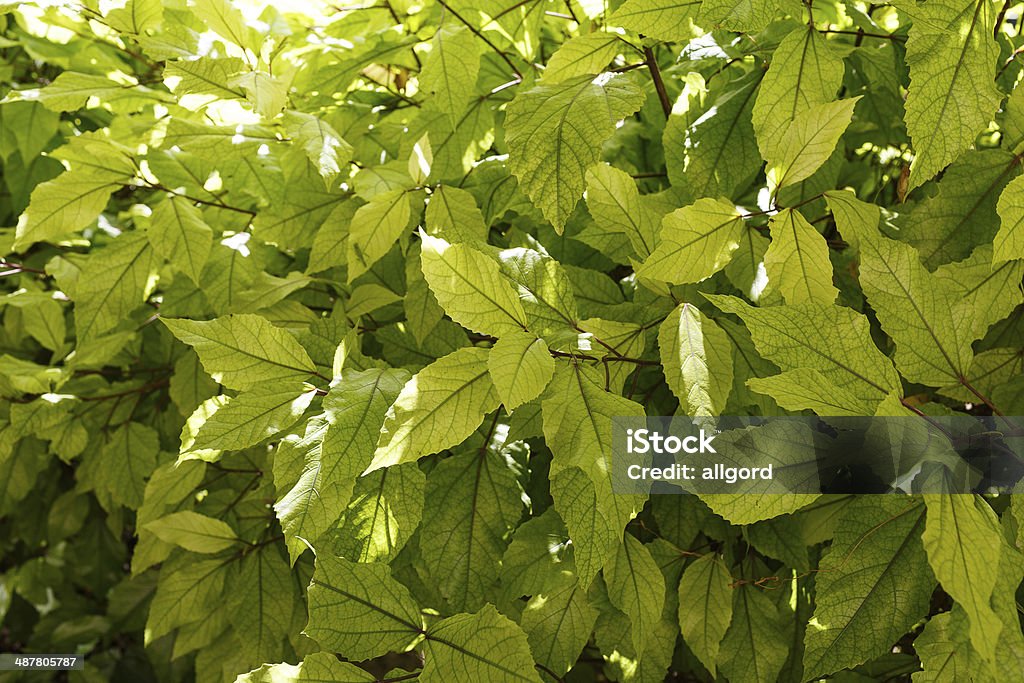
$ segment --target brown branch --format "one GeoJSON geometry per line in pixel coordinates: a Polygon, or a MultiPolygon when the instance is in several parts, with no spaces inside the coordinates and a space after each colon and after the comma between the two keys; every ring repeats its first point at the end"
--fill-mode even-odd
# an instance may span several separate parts
{"type": "Polygon", "coordinates": [[[672,104],[669,98],[662,76],[651,47],[645,45],[644,49],[645,61],[649,69],[664,114],[667,120],[670,117],[672,109],[672,104]]]}
{"type": "Polygon", "coordinates": [[[1008,10],[1015,2],[1015,0],[1005,0],[997,16],[993,32],[993,38],[997,40],[1008,10]]]}

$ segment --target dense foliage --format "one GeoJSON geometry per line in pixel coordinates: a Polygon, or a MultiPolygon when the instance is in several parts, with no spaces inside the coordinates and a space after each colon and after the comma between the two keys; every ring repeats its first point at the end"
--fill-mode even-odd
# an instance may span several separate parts
{"type": "MultiPolygon", "coordinates": [[[[1008,496],[642,496],[613,494],[609,478],[610,418],[628,415],[1021,415],[1024,411],[1024,99],[1020,5],[979,0],[900,0],[876,5],[846,0],[389,0],[271,3],[206,0],[90,0],[4,4],[2,43],[0,268],[0,651],[85,653],[86,670],[61,675],[72,681],[489,681],[834,680],[998,681],[1024,670],[1018,591],[1024,574],[1024,503],[1008,496]]],[[[48,680],[52,674],[0,673],[0,680],[48,680]]]]}

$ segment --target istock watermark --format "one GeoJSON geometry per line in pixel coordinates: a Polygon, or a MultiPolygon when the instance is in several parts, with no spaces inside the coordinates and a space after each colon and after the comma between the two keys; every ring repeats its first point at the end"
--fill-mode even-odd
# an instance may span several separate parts
{"type": "Polygon", "coordinates": [[[848,493],[1007,493],[1024,491],[1024,418],[959,416],[831,417],[803,416],[765,417],[616,417],[612,419],[612,480],[615,493],[787,494],[848,493]]]}

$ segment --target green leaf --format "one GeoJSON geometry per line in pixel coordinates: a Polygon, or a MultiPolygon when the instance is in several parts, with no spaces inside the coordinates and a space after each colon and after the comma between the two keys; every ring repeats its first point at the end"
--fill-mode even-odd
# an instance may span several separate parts
{"type": "Polygon", "coordinates": [[[993,6],[985,0],[955,0],[950,2],[899,8],[913,20],[906,47],[906,60],[910,70],[910,85],[906,101],[905,121],[913,144],[915,155],[910,167],[909,190],[932,178],[970,146],[991,121],[1002,99],[993,78],[1000,51],[993,37],[993,6]]]}
{"type": "Polygon", "coordinates": [[[1020,228],[1024,220],[1024,177],[1019,177],[1010,182],[1000,195],[997,208],[1001,224],[999,230],[994,239],[993,258],[993,265],[1006,261],[1017,259],[1024,259],[1024,229],[1020,228]]]}
{"type": "Polygon", "coordinates": [[[181,463],[168,462],[155,469],[146,486],[143,505],[137,510],[137,521],[140,526],[157,519],[166,513],[175,510],[176,506],[188,497],[202,481],[206,467],[200,462],[190,461],[181,463]]]}
{"type": "Polygon", "coordinates": [[[596,223],[605,231],[624,234],[628,237],[635,253],[641,259],[647,258],[657,244],[661,216],[648,209],[641,202],[635,181],[625,172],[604,164],[596,164],[586,171],[587,191],[587,206],[596,223]]]}
{"type": "Polygon", "coordinates": [[[629,617],[633,645],[637,652],[642,651],[661,615],[665,599],[665,581],[649,550],[639,541],[627,532],[623,538],[623,543],[618,544],[614,555],[604,569],[604,576],[610,602],[629,617]]]}
{"type": "Polygon", "coordinates": [[[0,306],[5,304],[18,309],[26,332],[47,349],[58,352],[64,347],[66,332],[66,325],[63,308],[53,296],[47,294],[22,290],[0,299],[0,306]]]}
{"type": "Polygon", "coordinates": [[[131,77],[125,78],[124,74],[118,74],[119,79],[115,80],[99,75],[82,73],[68,70],[59,74],[51,83],[40,89],[37,95],[38,101],[51,110],[57,112],[67,112],[85,108],[90,98],[99,98],[107,104],[119,102],[129,107],[168,101],[170,97],[159,91],[153,90],[139,84],[131,77]]]}
{"type": "Polygon", "coordinates": [[[332,653],[319,652],[307,655],[298,665],[285,663],[265,664],[259,668],[237,677],[234,683],[320,683],[328,681],[335,683],[375,683],[377,677],[351,663],[339,661],[332,653]]]}
{"type": "Polygon", "coordinates": [[[775,680],[787,659],[788,649],[781,635],[785,633],[784,623],[777,607],[762,589],[749,583],[733,589],[733,614],[731,623],[720,645],[717,663],[719,673],[733,681],[764,681],[775,680]]]}
{"type": "Polygon", "coordinates": [[[364,562],[386,561],[394,558],[421,522],[425,477],[414,462],[375,471],[358,479],[352,494],[352,499],[338,528],[338,537],[335,547],[338,554],[364,562]]]}
{"type": "Polygon", "coordinates": [[[284,113],[285,129],[289,137],[301,147],[328,187],[329,187],[342,172],[346,164],[351,160],[354,150],[330,125],[317,116],[289,110],[284,113]]]}
{"type": "Polygon", "coordinates": [[[574,340],[579,330],[577,305],[571,280],[556,260],[531,249],[515,248],[502,251],[500,257],[502,274],[512,281],[527,317],[529,329],[545,338],[548,343],[556,348],[568,340],[574,340]]]}
{"type": "Polygon", "coordinates": [[[659,327],[658,342],[662,366],[668,385],[680,402],[680,413],[691,416],[712,416],[722,414],[733,383],[733,367],[728,337],[716,324],[691,304],[684,303],[673,310],[659,327]]]}
{"type": "Polygon", "coordinates": [[[924,268],[916,250],[907,244],[889,239],[866,228],[857,234],[861,256],[860,279],[865,293],[883,328],[896,342],[895,362],[901,373],[911,381],[940,386],[964,376],[972,360],[971,315],[957,315],[956,310],[963,301],[960,293],[956,293],[924,268]]]}
{"type": "Polygon", "coordinates": [[[554,374],[555,364],[544,341],[527,334],[511,333],[500,338],[488,353],[488,368],[491,378],[505,408],[510,412],[522,405],[538,397],[544,390],[554,374]]]}
{"type": "Polygon", "coordinates": [[[619,53],[624,51],[628,46],[620,37],[611,32],[598,31],[577,36],[565,41],[548,60],[542,76],[543,82],[547,84],[559,83],[589,74],[601,73],[605,68],[619,53]]]}
{"type": "Polygon", "coordinates": [[[665,41],[685,40],[693,33],[692,24],[701,6],[700,0],[676,0],[670,3],[660,2],[656,0],[628,0],[608,19],[613,24],[665,41]]]}
{"type": "Polygon", "coordinates": [[[842,82],[844,71],[843,60],[830,47],[822,34],[813,25],[795,29],[782,39],[772,56],[771,64],[761,84],[753,109],[753,124],[762,157],[766,159],[779,159],[783,152],[783,140],[794,119],[815,106],[832,102],[842,82]]]}
{"type": "Polygon", "coordinates": [[[770,222],[771,242],[764,256],[764,264],[768,277],[768,288],[781,294],[788,304],[811,302],[830,304],[836,300],[839,291],[832,285],[832,266],[829,259],[828,246],[824,239],[800,213],[792,209],[785,209],[772,217],[770,222]]]}
{"type": "Polygon", "coordinates": [[[995,513],[984,500],[973,494],[927,494],[925,500],[927,509],[926,522],[922,538],[929,563],[942,587],[965,610],[969,624],[970,644],[985,660],[992,661],[1003,624],[990,605],[998,578],[998,569],[1001,554],[1006,551],[995,513]]]}
{"type": "Polygon", "coordinates": [[[856,499],[845,511],[839,523],[831,549],[822,561],[816,581],[816,610],[804,638],[804,675],[814,678],[857,666],[890,651],[896,641],[927,613],[934,586],[920,538],[925,526],[925,507],[919,502],[886,496],[856,499]]]}
{"type": "Polygon", "coordinates": [[[421,554],[424,563],[439,592],[456,611],[468,611],[478,609],[491,598],[498,576],[501,559],[507,544],[507,539],[522,513],[522,504],[514,473],[499,455],[485,448],[475,453],[463,453],[443,460],[428,474],[424,500],[449,499],[448,505],[425,505],[420,531],[421,554]]]}
{"type": "Polygon", "coordinates": [[[663,219],[660,243],[639,268],[638,275],[674,284],[699,283],[725,267],[738,247],[744,232],[749,229],[744,223],[743,216],[735,206],[722,200],[710,199],[701,199],[693,204],[670,213],[663,219]]]}
{"type": "Polygon", "coordinates": [[[856,398],[862,408],[874,415],[874,407],[892,392],[901,392],[901,382],[891,363],[872,342],[867,318],[845,307],[815,303],[757,308],[749,307],[736,298],[706,295],[719,309],[739,316],[749,329],[758,353],[779,365],[783,370],[814,369],[845,393],[856,398]]]}
{"type": "Polygon", "coordinates": [[[165,79],[174,78],[178,79],[172,90],[177,94],[201,94],[214,95],[223,99],[243,98],[245,93],[231,85],[233,77],[245,68],[245,62],[235,57],[214,58],[210,57],[201,57],[197,59],[169,61],[164,71],[165,79]]]}
{"type": "Polygon", "coordinates": [[[86,262],[74,294],[76,300],[75,315],[76,332],[80,340],[93,339],[114,328],[143,302],[152,272],[153,264],[153,252],[144,234],[132,232],[120,236],[104,249],[94,252],[86,262]]]}
{"type": "Polygon", "coordinates": [[[770,186],[778,190],[807,179],[827,161],[835,149],[837,143],[851,121],[853,110],[860,97],[809,106],[795,115],[779,141],[779,145],[768,158],[767,178],[770,186]]]}
{"type": "Polygon", "coordinates": [[[809,409],[820,415],[839,416],[861,416],[863,403],[848,391],[833,384],[820,372],[812,368],[799,368],[767,377],[754,377],[746,381],[746,385],[757,392],[769,395],[784,409],[794,411],[809,409]]]}
{"type": "MultiPolygon", "coordinates": [[[[763,163],[756,141],[752,120],[752,108],[765,72],[759,70],[750,77],[739,78],[714,100],[705,113],[693,122],[686,116],[673,114],[666,125],[662,143],[666,149],[668,173],[674,187],[691,186],[695,197],[731,197],[754,177],[763,163]]],[[[708,0],[702,6],[707,8],[708,0]]]]}
{"type": "Polygon", "coordinates": [[[586,170],[599,159],[600,147],[615,132],[615,123],[639,109],[643,102],[644,93],[629,76],[607,74],[594,79],[587,76],[556,84],[542,84],[518,95],[508,107],[506,117],[506,140],[511,152],[510,166],[522,189],[560,234],[566,223],[584,190],[586,170]]]}
{"type": "Polygon", "coordinates": [[[526,634],[534,658],[556,674],[561,675],[568,671],[577,660],[591,635],[598,613],[589,603],[586,593],[571,573],[563,572],[555,586],[536,595],[528,602],[523,610],[521,625],[526,634]]]}
{"type": "Polygon", "coordinates": [[[145,528],[166,543],[174,544],[192,552],[213,554],[236,546],[240,541],[234,531],[223,521],[190,511],[179,511],[146,523],[145,528]]]}
{"type": "Polygon", "coordinates": [[[526,314],[514,290],[501,275],[498,263],[474,248],[464,244],[450,244],[444,240],[420,232],[422,248],[421,260],[424,277],[440,304],[453,320],[474,331],[499,337],[508,333],[520,332],[526,329],[526,314]]]}
{"type": "Polygon", "coordinates": [[[306,273],[318,273],[335,266],[344,265],[347,261],[347,243],[349,227],[352,219],[360,205],[357,201],[350,200],[337,203],[325,218],[315,235],[312,244],[306,273]]]}
{"type": "Polygon", "coordinates": [[[564,586],[566,577],[574,567],[573,552],[564,523],[554,508],[550,507],[542,513],[526,521],[516,529],[503,557],[500,577],[504,599],[513,600],[525,595],[537,595],[564,586]]]}
{"type": "Polygon", "coordinates": [[[256,70],[247,70],[233,77],[230,82],[231,87],[240,87],[246,94],[247,99],[251,102],[255,111],[265,119],[271,119],[277,116],[288,103],[288,88],[287,84],[266,71],[256,70]]]}
{"type": "Polygon", "coordinates": [[[14,435],[14,430],[7,425],[0,429],[0,463],[0,493],[4,494],[0,500],[0,510],[5,514],[16,512],[18,503],[31,493],[39,473],[46,467],[45,453],[40,442],[34,442],[39,448],[32,448],[32,442],[25,440],[18,442],[14,435]]]}
{"type": "Polygon", "coordinates": [[[976,675],[982,672],[984,663],[970,646],[966,616],[962,611],[955,610],[951,612],[938,614],[930,618],[923,631],[914,641],[914,648],[921,660],[923,671],[915,672],[912,676],[913,683],[952,683],[965,680],[978,680],[976,675]]]}
{"type": "Polygon", "coordinates": [[[473,196],[465,190],[456,187],[441,185],[432,194],[425,212],[426,233],[453,243],[468,242],[486,242],[488,230],[485,220],[473,196]]]}
{"type": "Polygon", "coordinates": [[[167,260],[199,286],[202,272],[210,253],[213,235],[211,228],[204,221],[201,212],[185,200],[169,198],[166,202],[159,205],[153,210],[152,220],[147,234],[150,243],[156,253],[167,260]]]}
{"type": "Polygon", "coordinates": [[[147,645],[179,627],[198,622],[210,616],[218,607],[228,571],[227,562],[222,559],[199,559],[181,555],[161,567],[159,580],[154,597],[150,605],[145,634],[147,645]]]}
{"type": "Polygon", "coordinates": [[[778,10],[776,0],[702,0],[697,21],[700,25],[709,29],[716,28],[722,28],[750,33],[754,33],[763,30],[776,14],[778,10]]]}
{"type": "Polygon", "coordinates": [[[382,655],[390,651],[401,652],[407,649],[421,633],[421,619],[418,607],[406,588],[392,578],[388,567],[382,563],[358,564],[342,558],[322,554],[317,557],[315,571],[308,591],[309,611],[309,622],[304,632],[323,647],[336,652],[343,652],[349,658],[360,660],[382,655]]]}
{"type": "Polygon", "coordinates": [[[900,224],[900,239],[917,248],[926,267],[931,270],[942,264],[961,260],[978,247],[991,243],[999,228],[1000,217],[997,211],[997,201],[1003,189],[1018,173],[1020,160],[1003,149],[970,150],[959,158],[944,172],[936,195],[920,202],[900,224]]]}
{"type": "Polygon", "coordinates": [[[169,393],[170,397],[182,415],[190,415],[203,402],[216,394],[218,390],[218,386],[202,368],[198,355],[191,350],[181,355],[174,365],[174,370],[170,380],[169,393]]]}
{"type": "Polygon", "coordinates": [[[479,42],[468,28],[458,23],[453,22],[438,29],[433,38],[431,50],[420,74],[420,86],[433,96],[428,99],[428,106],[445,113],[453,125],[458,124],[471,96],[474,92],[481,61],[479,42]]]}
{"type": "Polygon", "coordinates": [[[404,371],[371,369],[361,372],[347,372],[343,381],[333,387],[323,401],[328,425],[320,448],[307,450],[303,463],[301,476],[274,506],[294,557],[305,548],[301,538],[313,544],[337,522],[350,502],[357,478],[370,462],[386,411],[398,395],[408,375],[404,371]]]}
{"type": "Polygon", "coordinates": [[[138,422],[128,422],[112,433],[97,454],[94,454],[94,466],[97,471],[94,483],[115,502],[135,510],[143,504],[146,481],[156,466],[159,449],[159,438],[156,431],[138,422]]]}
{"type": "Polygon", "coordinates": [[[462,348],[430,364],[407,382],[387,414],[372,461],[367,469],[368,473],[383,467],[416,460],[425,455],[436,453],[460,443],[478,427],[486,414],[496,409],[500,400],[487,370],[487,350],[480,348],[462,348]]]}
{"type": "Polygon", "coordinates": [[[275,327],[264,318],[251,314],[235,314],[209,321],[161,318],[162,322],[177,338],[195,349],[205,369],[217,381],[230,388],[242,390],[249,389],[265,382],[304,380],[315,372],[315,366],[299,343],[284,330],[275,327]]]}
{"type": "Polygon", "coordinates": [[[25,162],[32,160],[40,154],[58,131],[59,115],[47,109],[38,102],[24,101],[13,101],[0,104],[0,153],[6,160],[16,151],[20,154],[21,160],[25,162]]]}
{"type": "Polygon", "coordinates": [[[253,32],[246,26],[244,17],[241,11],[228,0],[197,0],[192,8],[196,15],[204,25],[218,34],[241,48],[250,50],[254,53],[259,53],[259,43],[256,39],[253,32]]]}
{"type": "Polygon", "coordinates": [[[110,27],[118,31],[135,34],[142,34],[147,31],[157,28],[163,20],[163,4],[158,0],[127,0],[124,7],[111,10],[105,15],[104,20],[110,27]]]}
{"type": "Polygon", "coordinates": [[[749,468],[773,464],[774,480],[738,482],[726,493],[703,494],[701,498],[715,513],[733,524],[750,524],[797,511],[819,498],[819,452],[815,445],[814,433],[805,423],[780,420],[762,425],[724,431],[716,436],[715,446],[719,461],[725,466],[745,467],[749,468]]]}
{"type": "Polygon", "coordinates": [[[392,190],[373,197],[369,203],[359,208],[350,221],[347,245],[348,283],[367,271],[389,251],[409,225],[412,215],[409,195],[403,190],[392,190]]]}
{"type": "Polygon", "coordinates": [[[105,208],[112,192],[120,187],[120,179],[96,174],[83,170],[65,172],[53,180],[40,184],[33,190],[29,205],[18,223],[16,240],[13,246],[15,250],[22,251],[39,241],[50,241],[67,236],[90,225],[105,208]]]}
{"type": "Polygon", "coordinates": [[[426,683],[476,683],[483,681],[506,683],[521,681],[537,683],[541,680],[535,671],[526,636],[516,624],[500,614],[493,606],[488,605],[474,614],[460,614],[447,618],[429,628],[425,636],[427,652],[426,662],[420,680],[426,683]]]}
{"type": "Polygon", "coordinates": [[[192,449],[243,450],[290,428],[300,419],[316,394],[316,390],[302,384],[278,383],[258,386],[229,399],[204,421],[195,435],[192,449]]]}
{"type": "Polygon", "coordinates": [[[576,363],[557,365],[554,377],[542,399],[544,436],[553,455],[551,467],[552,491],[556,509],[565,521],[575,548],[575,557],[581,584],[587,587],[621,539],[622,530],[644,504],[641,496],[612,493],[612,468],[611,420],[613,416],[639,416],[645,413],[639,404],[604,390],[596,370],[576,363]]]}
{"type": "Polygon", "coordinates": [[[291,574],[289,565],[280,546],[275,544],[264,544],[245,554],[239,562],[234,565],[229,581],[232,588],[227,600],[228,619],[247,652],[257,659],[265,661],[278,659],[285,655],[284,641],[292,632],[293,612],[299,599],[296,582],[291,574]]]}
{"type": "Polygon", "coordinates": [[[733,597],[732,576],[722,557],[714,553],[706,553],[689,565],[683,573],[678,588],[678,619],[684,641],[710,673],[715,676],[720,647],[732,621],[733,597]]]}
{"type": "Polygon", "coordinates": [[[973,341],[983,338],[992,324],[1009,316],[1020,303],[1024,302],[1024,293],[1019,285],[1024,277],[1024,263],[1014,260],[993,266],[992,249],[987,245],[978,248],[966,259],[939,267],[933,274],[937,289],[957,303],[952,313],[958,320],[958,327],[973,341]]]}

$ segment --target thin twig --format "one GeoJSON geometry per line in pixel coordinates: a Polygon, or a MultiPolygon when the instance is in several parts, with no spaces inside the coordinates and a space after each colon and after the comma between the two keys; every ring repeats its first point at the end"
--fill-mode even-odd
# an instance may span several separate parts
{"type": "Polygon", "coordinates": [[[609,70],[614,73],[622,73],[630,71],[639,68],[647,67],[648,65],[646,61],[613,68],[609,70]]]}
{"type": "Polygon", "coordinates": [[[660,361],[649,360],[623,356],[607,356],[602,358],[585,354],[554,351],[549,351],[553,358],[569,358],[592,361],[598,361],[604,363],[611,362],[622,362],[629,363],[641,366],[660,366],[660,361]]]}
{"type": "Polygon", "coordinates": [[[100,401],[114,399],[118,399],[138,393],[144,393],[159,388],[166,387],[169,383],[169,378],[163,378],[156,381],[150,382],[136,388],[115,393],[97,396],[93,396],[81,397],[80,400],[85,401],[100,401]]]}
{"type": "MultiPolygon", "coordinates": [[[[385,7],[391,15],[397,26],[404,26],[403,22],[399,17],[394,9],[388,0],[384,0],[385,7]]],[[[415,50],[415,45],[409,47],[417,66],[417,70],[422,70],[422,64],[418,55],[415,50]]]]}
{"type": "Polygon", "coordinates": [[[1005,72],[1009,65],[1013,63],[1020,54],[1024,53],[1024,45],[1014,50],[1001,67],[997,73],[995,78],[998,80],[1005,72]]]}
{"type": "Polygon", "coordinates": [[[520,1],[502,10],[497,14],[490,18],[492,21],[496,21],[507,14],[535,0],[520,0],[520,1]]]}
{"type": "Polygon", "coordinates": [[[1003,417],[1004,413],[995,406],[990,399],[981,393],[969,382],[967,378],[961,375],[958,379],[961,385],[963,386],[980,400],[991,410],[994,415],[1003,417]]]}
{"type": "Polygon", "coordinates": [[[28,267],[21,264],[0,259],[0,267],[9,267],[11,270],[0,272],[0,277],[7,275],[24,272],[44,275],[48,275],[44,270],[28,267]]]}
{"type": "Polygon", "coordinates": [[[556,673],[544,665],[539,663],[535,663],[534,666],[550,676],[558,683],[563,683],[564,679],[556,674],[556,673]]]}
{"type": "Polygon", "coordinates": [[[159,183],[150,183],[144,180],[146,188],[164,191],[192,202],[234,212],[248,215],[253,218],[257,215],[257,211],[229,205],[220,200],[208,200],[195,197],[176,191],[159,183]]]}
{"type": "Polygon", "coordinates": [[[893,34],[883,34],[860,31],[861,30],[856,31],[832,29],[820,29],[820,33],[828,33],[835,34],[859,36],[890,40],[896,42],[904,42],[906,38],[893,34]]]}
{"type": "Polygon", "coordinates": [[[523,79],[523,75],[507,55],[485,36],[479,29],[474,26],[454,10],[443,0],[438,0],[438,3],[447,11],[451,12],[453,16],[470,29],[471,32],[486,43],[513,71],[521,82],[523,79]]]}

